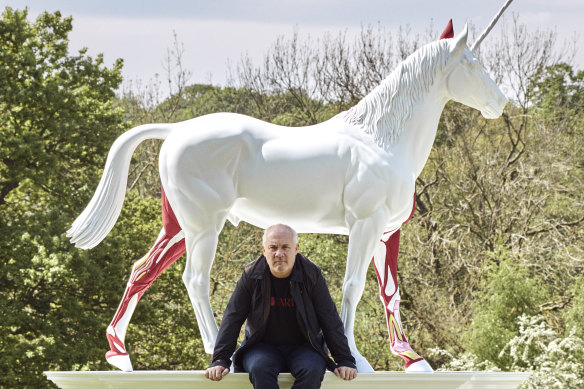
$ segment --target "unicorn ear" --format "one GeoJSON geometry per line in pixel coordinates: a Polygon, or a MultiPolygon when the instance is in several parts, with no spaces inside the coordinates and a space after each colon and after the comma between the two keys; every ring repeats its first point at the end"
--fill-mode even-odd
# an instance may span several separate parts
{"type": "Polygon", "coordinates": [[[454,32],[453,28],[452,19],[450,19],[445,29],[442,33],[440,37],[440,39],[446,39],[453,38],[454,36],[454,32]]]}
{"type": "Polygon", "coordinates": [[[450,52],[452,53],[456,53],[461,52],[465,49],[467,45],[468,30],[468,26],[466,23],[461,34],[456,37],[451,41],[450,48],[450,52]]]}

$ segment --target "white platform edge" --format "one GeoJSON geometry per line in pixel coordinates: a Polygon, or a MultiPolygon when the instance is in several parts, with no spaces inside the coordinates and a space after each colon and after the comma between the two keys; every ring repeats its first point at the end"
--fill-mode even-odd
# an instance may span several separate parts
{"type": "MultiPolygon", "coordinates": [[[[136,371],[128,373],[117,371],[45,371],[44,374],[61,389],[74,389],[78,388],[95,389],[139,388],[144,389],[164,388],[179,389],[185,388],[194,389],[200,388],[219,389],[253,389],[246,373],[230,373],[222,380],[218,382],[213,382],[206,379],[203,371],[136,371]]],[[[424,373],[380,372],[360,375],[353,381],[343,381],[330,372],[326,372],[321,389],[359,388],[428,389],[514,389],[529,378],[530,373],[490,372],[444,372],[424,373]]],[[[294,381],[289,373],[279,375],[280,389],[289,389],[294,381]]]]}

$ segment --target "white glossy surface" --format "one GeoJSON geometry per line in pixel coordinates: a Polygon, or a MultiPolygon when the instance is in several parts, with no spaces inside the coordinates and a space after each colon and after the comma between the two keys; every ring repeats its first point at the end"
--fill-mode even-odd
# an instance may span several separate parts
{"type": "MultiPolygon", "coordinates": [[[[114,371],[97,371],[95,372],[45,372],[46,377],[63,389],[106,389],[139,388],[143,389],[166,388],[179,389],[183,388],[196,389],[202,388],[217,389],[253,389],[246,374],[228,374],[222,381],[214,382],[205,379],[203,371],[136,371],[129,373],[114,371]]],[[[354,381],[343,381],[327,371],[321,389],[338,389],[348,388],[363,389],[372,388],[377,389],[384,388],[401,389],[515,389],[529,377],[529,373],[462,372],[409,373],[397,372],[383,372],[360,374],[354,381]]],[[[293,379],[290,374],[281,374],[279,381],[280,389],[289,389],[293,383],[293,379]]]]}

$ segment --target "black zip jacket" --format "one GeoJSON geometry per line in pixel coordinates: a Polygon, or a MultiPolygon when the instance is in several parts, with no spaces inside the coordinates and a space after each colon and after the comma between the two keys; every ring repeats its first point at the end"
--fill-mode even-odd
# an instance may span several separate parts
{"type": "MultiPolygon", "coordinates": [[[[290,292],[296,305],[298,322],[305,337],[316,351],[320,353],[326,361],[328,369],[332,371],[338,366],[345,366],[355,368],[355,360],[351,354],[341,321],[320,268],[302,255],[297,254],[290,279],[290,292]],[[332,361],[328,354],[327,345],[336,363],[332,361]]],[[[242,357],[244,352],[263,338],[270,309],[270,269],[263,255],[246,266],[241,277],[238,281],[224,313],[216,342],[211,366],[220,365],[229,368],[241,327],[247,318],[244,340],[233,356],[234,371],[242,371],[242,357]]]]}

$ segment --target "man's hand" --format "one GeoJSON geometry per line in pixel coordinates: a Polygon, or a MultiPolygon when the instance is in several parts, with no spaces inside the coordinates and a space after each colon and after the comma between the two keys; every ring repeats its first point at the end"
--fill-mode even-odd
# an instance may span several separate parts
{"type": "Polygon", "coordinates": [[[215,367],[210,367],[206,369],[205,374],[206,378],[207,378],[214,381],[220,381],[223,377],[229,373],[229,369],[223,366],[213,366],[215,367]]]}
{"type": "Polygon", "coordinates": [[[354,379],[357,375],[357,371],[356,369],[344,366],[339,366],[334,370],[334,374],[344,380],[350,380],[354,379]]]}

